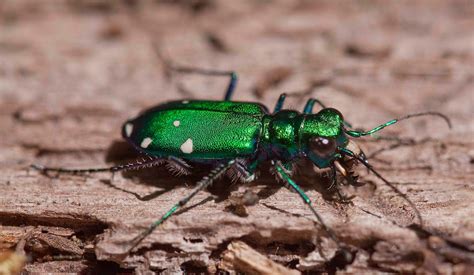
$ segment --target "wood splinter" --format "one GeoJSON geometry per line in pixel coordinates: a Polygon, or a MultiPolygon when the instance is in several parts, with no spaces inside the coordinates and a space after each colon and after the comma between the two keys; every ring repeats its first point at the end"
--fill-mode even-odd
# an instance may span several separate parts
{"type": "Polygon", "coordinates": [[[273,261],[255,250],[243,242],[241,241],[234,241],[228,245],[227,250],[222,253],[222,260],[219,267],[228,271],[236,271],[251,274],[258,274],[265,275],[276,274],[274,275],[283,274],[295,275],[297,274],[302,274],[296,270],[289,269],[273,261]]]}

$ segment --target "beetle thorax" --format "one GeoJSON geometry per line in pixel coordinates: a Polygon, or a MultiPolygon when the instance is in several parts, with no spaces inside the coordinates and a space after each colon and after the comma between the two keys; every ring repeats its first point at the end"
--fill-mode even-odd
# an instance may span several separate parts
{"type": "Polygon", "coordinates": [[[262,147],[270,158],[276,158],[282,160],[289,160],[294,158],[300,154],[300,141],[299,130],[304,119],[305,116],[296,111],[284,110],[274,114],[265,116],[264,118],[262,147]]]}

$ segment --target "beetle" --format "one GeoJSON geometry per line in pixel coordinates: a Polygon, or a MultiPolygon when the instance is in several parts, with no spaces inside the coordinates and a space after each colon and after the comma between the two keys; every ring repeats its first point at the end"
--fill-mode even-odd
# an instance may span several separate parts
{"type": "Polygon", "coordinates": [[[186,73],[194,73],[215,76],[228,76],[230,80],[223,101],[197,100],[181,100],[161,104],[144,111],[134,118],[125,122],[122,128],[122,134],[126,141],[146,157],[140,161],[106,168],[74,169],[47,167],[33,164],[33,168],[45,173],[52,171],[63,173],[77,173],[112,172],[150,167],[166,162],[182,173],[189,173],[190,163],[214,163],[214,169],[206,176],[199,181],[191,192],[171,207],[164,215],[131,241],[130,251],[156,228],[192,199],[197,193],[210,185],[218,178],[230,171],[241,180],[247,182],[255,180],[255,173],[261,162],[270,161],[276,174],[291,190],[295,191],[309,208],[328,235],[338,246],[340,255],[347,261],[351,261],[352,255],[348,249],[325,223],[312,204],[310,199],[303,190],[292,178],[294,164],[301,159],[308,159],[318,168],[330,168],[332,172],[332,186],[337,184],[336,172],[340,174],[351,184],[358,185],[357,177],[353,175],[349,162],[356,161],[364,166],[408,202],[416,213],[421,226],[422,222],[420,213],[407,196],[381,175],[369,164],[364,154],[352,139],[374,134],[388,126],[409,118],[429,115],[442,117],[451,128],[450,120],[443,114],[436,112],[426,112],[412,114],[386,122],[368,131],[353,130],[338,110],[326,107],[323,103],[314,98],[308,100],[302,112],[282,108],[287,95],[282,93],[271,113],[264,105],[253,102],[236,102],[231,100],[237,81],[237,73],[196,68],[175,67],[173,70],[186,73]],[[313,110],[315,103],[323,109],[314,114],[313,110]]]}

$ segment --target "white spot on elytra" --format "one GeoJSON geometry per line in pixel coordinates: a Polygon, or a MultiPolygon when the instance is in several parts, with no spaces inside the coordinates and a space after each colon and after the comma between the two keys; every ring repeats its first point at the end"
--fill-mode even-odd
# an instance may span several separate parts
{"type": "Polygon", "coordinates": [[[125,132],[127,137],[130,137],[133,131],[133,124],[129,123],[126,123],[125,128],[125,132]]]}
{"type": "Polygon", "coordinates": [[[151,144],[153,140],[150,138],[148,137],[144,139],[143,140],[140,145],[142,148],[146,148],[151,144]]]}
{"type": "Polygon", "coordinates": [[[189,154],[193,152],[193,142],[191,138],[188,139],[182,144],[180,148],[183,153],[189,154]]]}
{"type": "Polygon", "coordinates": [[[180,126],[180,121],[179,120],[175,120],[173,123],[174,126],[176,127],[180,126]]]}
{"type": "Polygon", "coordinates": [[[182,100],[182,104],[188,104],[190,102],[188,100],[184,100],[183,102],[182,100]]]}

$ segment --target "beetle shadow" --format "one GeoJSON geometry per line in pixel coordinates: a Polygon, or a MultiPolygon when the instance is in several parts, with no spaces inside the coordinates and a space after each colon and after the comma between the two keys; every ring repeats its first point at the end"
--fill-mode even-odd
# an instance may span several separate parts
{"type": "MultiPolygon", "coordinates": [[[[121,172],[122,177],[132,180],[137,183],[155,187],[160,189],[151,193],[144,195],[119,186],[114,183],[113,178],[101,180],[102,183],[112,188],[135,196],[138,200],[145,201],[151,200],[163,195],[178,186],[186,186],[191,190],[199,180],[208,175],[214,166],[211,164],[200,164],[192,163],[191,174],[183,176],[176,176],[165,167],[165,164],[149,168],[137,170],[133,170],[121,172]]],[[[314,166],[311,162],[303,160],[299,163],[295,174],[292,178],[305,190],[314,190],[321,194],[326,201],[335,201],[335,191],[329,188],[331,184],[331,179],[328,173],[317,171],[313,168],[314,166]]],[[[285,187],[285,183],[277,179],[271,168],[270,163],[263,163],[259,169],[260,175],[256,181],[246,184],[248,187],[257,186],[265,186],[257,193],[258,201],[263,200],[270,197],[280,190],[280,188],[285,187]]],[[[114,141],[107,150],[105,161],[110,162],[116,165],[133,162],[144,156],[125,141],[114,141]]],[[[206,190],[213,195],[215,203],[219,203],[228,199],[232,191],[236,190],[241,183],[234,183],[227,177],[225,176],[220,178],[206,190]]],[[[299,198],[295,192],[295,199],[299,198]]]]}
{"type": "MultiPolygon", "coordinates": [[[[332,180],[328,170],[320,170],[314,169],[314,166],[311,162],[304,160],[298,162],[297,166],[294,173],[291,177],[304,191],[313,190],[321,194],[325,200],[330,201],[334,200],[335,190],[330,188],[332,180]]],[[[283,187],[288,185],[281,180],[277,178],[274,172],[270,172],[272,168],[269,164],[264,164],[262,167],[262,173],[260,178],[255,183],[266,186],[261,190],[257,194],[260,199],[265,199],[273,195],[283,187]]],[[[295,199],[299,199],[299,195],[294,191],[295,199]]]]}
{"type": "MultiPolygon", "coordinates": [[[[132,170],[120,172],[124,178],[133,180],[135,182],[146,185],[155,187],[161,189],[148,194],[142,195],[130,190],[120,187],[114,183],[113,178],[101,180],[102,183],[114,189],[133,195],[139,200],[146,201],[154,199],[168,192],[178,186],[187,186],[191,190],[199,180],[208,175],[214,166],[211,164],[201,164],[191,163],[190,175],[184,175],[178,176],[168,170],[165,163],[161,165],[137,170],[132,170]]],[[[114,141],[107,150],[105,161],[118,165],[126,163],[132,163],[144,156],[125,141],[114,141]]],[[[225,177],[221,177],[207,189],[213,196],[216,203],[227,199],[232,191],[237,187],[237,184],[229,184],[230,180],[225,177]]]]}

